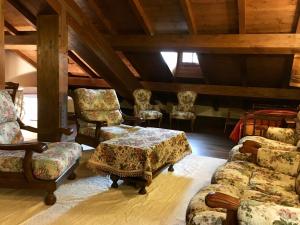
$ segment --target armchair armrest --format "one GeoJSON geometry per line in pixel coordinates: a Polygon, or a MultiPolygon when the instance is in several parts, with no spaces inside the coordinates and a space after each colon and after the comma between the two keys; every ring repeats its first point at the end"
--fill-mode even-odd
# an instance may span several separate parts
{"type": "Polygon", "coordinates": [[[41,153],[48,149],[47,144],[46,144],[42,142],[28,142],[30,143],[12,144],[0,144],[0,150],[4,150],[11,151],[17,150],[32,151],[37,153],[41,153]]]}
{"type": "Polygon", "coordinates": [[[290,128],[270,127],[269,126],[264,135],[266,138],[282,142],[295,145],[295,131],[291,128],[290,128]]]}

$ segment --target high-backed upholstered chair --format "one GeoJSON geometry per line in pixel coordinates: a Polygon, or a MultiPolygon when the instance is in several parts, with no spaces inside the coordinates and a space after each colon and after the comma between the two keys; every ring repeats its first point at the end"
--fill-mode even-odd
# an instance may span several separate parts
{"type": "Polygon", "coordinates": [[[120,109],[120,106],[115,90],[111,89],[100,89],[96,90],[92,89],[79,88],[74,91],[74,101],[75,111],[77,119],[77,135],[76,140],[77,142],[97,147],[100,141],[104,141],[107,140],[124,135],[137,130],[140,127],[133,127],[121,123],[125,122],[135,124],[140,123],[142,119],[135,117],[130,117],[122,113],[120,109]]]}
{"type": "Polygon", "coordinates": [[[172,121],[173,119],[186,120],[190,120],[191,122],[191,128],[192,132],[194,128],[195,119],[196,121],[196,116],[194,108],[194,104],[197,97],[197,93],[193,91],[182,91],[177,94],[178,101],[178,105],[173,106],[172,112],[170,114],[170,127],[172,127],[172,121]]]}
{"type": "MultiPolygon", "coordinates": [[[[10,95],[4,90],[0,90],[0,187],[5,188],[18,188],[22,189],[26,188],[35,189],[41,189],[48,192],[44,202],[48,205],[52,205],[56,202],[56,198],[54,192],[64,179],[68,177],[71,179],[75,178],[74,170],[78,164],[81,153],[81,146],[76,143],[65,142],[47,143],[37,142],[25,143],[22,135],[21,128],[33,132],[37,132],[36,128],[25,126],[17,117],[15,108],[10,95]]],[[[59,128],[56,133],[61,133],[68,134],[73,133],[67,129],[59,128]]]]}
{"type": "Polygon", "coordinates": [[[158,120],[159,122],[159,128],[161,123],[162,118],[162,114],[160,111],[159,105],[154,105],[150,104],[151,95],[152,95],[151,91],[150,90],[142,89],[137,89],[133,92],[134,100],[135,100],[134,111],[135,116],[141,117],[145,120],[158,120]]]}

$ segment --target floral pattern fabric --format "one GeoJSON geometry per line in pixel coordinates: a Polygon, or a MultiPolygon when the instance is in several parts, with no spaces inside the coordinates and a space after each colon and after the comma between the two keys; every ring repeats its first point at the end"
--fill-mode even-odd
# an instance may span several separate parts
{"type": "Polygon", "coordinates": [[[14,104],[9,93],[5,90],[0,90],[0,124],[8,122],[13,122],[17,120],[17,116],[14,104]]]}
{"type": "Polygon", "coordinates": [[[300,153],[296,151],[290,151],[274,150],[270,151],[269,149],[263,148],[258,149],[257,162],[260,166],[274,170],[278,172],[293,176],[297,176],[299,172],[300,166],[300,153]]]}
{"type": "Polygon", "coordinates": [[[265,137],[269,139],[278,141],[283,142],[289,144],[295,145],[296,140],[295,139],[295,133],[294,129],[288,128],[270,127],[269,126],[266,132],[265,137]]]}
{"type": "Polygon", "coordinates": [[[243,201],[240,206],[238,210],[238,218],[239,224],[244,225],[256,225],[260,224],[265,225],[300,225],[300,209],[298,208],[287,207],[279,205],[272,203],[263,203],[255,201],[243,201]]]}
{"type": "MultiPolygon", "coordinates": [[[[33,165],[33,173],[36,178],[44,180],[50,180],[58,178],[64,171],[74,164],[77,159],[81,156],[81,147],[78,143],[60,142],[48,144],[48,148],[45,152],[41,153],[34,153],[32,165],[33,165]]],[[[24,151],[8,151],[0,150],[0,171],[5,172],[22,172],[23,168],[22,164],[25,153],[24,151]]]]}
{"type": "Polygon", "coordinates": [[[178,101],[178,105],[173,106],[171,114],[170,113],[171,118],[178,119],[191,120],[196,119],[196,113],[195,115],[194,105],[197,95],[197,93],[192,91],[182,91],[177,94],[178,101]]]}
{"type": "Polygon", "coordinates": [[[236,145],[230,150],[229,155],[228,161],[245,161],[252,162],[252,157],[251,153],[242,153],[239,151],[242,146],[242,144],[237,144],[239,145],[236,145]]]}
{"type": "Polygon", "coordinates": [[[91,89],[79,88],[74,91],[75,95],[77,101],[75,101],[77,110],[81,115],[85,119],[93,121],[105,121],[109,125],[114,125],[119,124],[123,122],[122,115],[120,111],[120,107],[118,99],[115,90],[111,89],[106,89],[100,90],[102,89],[95,90],[91,89]]]}
{"type": "Polygon", "coordinates": [[[111,173],[123,177],[143,177],[149,185],[152,180],[152,173],[162,166],[169,163],[174,164],[192,151],[184,132],[157,128],[142,128],[120,138],[116,138],[100,143],[96,150],[89,161],[88,166],[95,171],[111,173]]]}
{"type": "Polygon", "coordinates": [[[18,144],[23,142],[24,140],[23,136],[18,123],[17,121],[12,121],[14,122],[10,122],[2,123],[0,125],[0,144],[18,144]]]}
{"type": "Polygon", "coordinates": [[[142,89],[135,89],[133,93],[135,103],[134,108],[134,112],[135,116],[142,117],[142,118],[147,120],[158,119],[162,117],[162,112],[161,114],[159,105],[151,105],[150,102],[151,96],[152,94],[150,90],[142,89]]]}

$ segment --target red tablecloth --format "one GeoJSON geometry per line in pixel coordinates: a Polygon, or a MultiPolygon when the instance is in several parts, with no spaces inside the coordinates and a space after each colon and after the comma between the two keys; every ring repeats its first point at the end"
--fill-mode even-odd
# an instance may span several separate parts
{"type": "MultiPolygon", "coordinates": [[[[247,125],[249,120],[250,124],[253,117],[253,116],[258,114],[260,115],[279,116],[295,116],[296,118],[297,112],[290,110],[259,110],[251,113],[247,114],[247,125]]],[[[234,142],[237,143],[242,136],[243,135],[244,117],[242,117],[237,123],[234,128],[230,135],[230,139],[234,142]]],[[[253,123],[252,124],[253,126],[253,123]]]]}

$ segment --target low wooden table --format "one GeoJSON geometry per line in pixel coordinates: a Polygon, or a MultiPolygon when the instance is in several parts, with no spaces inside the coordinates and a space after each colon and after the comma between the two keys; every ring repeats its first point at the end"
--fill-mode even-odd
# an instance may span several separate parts
{"type": "Polygon", "coordinates": [[[173,165],[187,155],[191,153],[191,148],[184,133],[185,132],[158,128],[141,128],[140,130],[121,137],[113,139],[100,143],[91,157],[88,163],[88,167],[99,173],[108,173],[113,182],[111,187],[116,188],[118,187],[117,181],[121,179],[130,183],[133,183],[140,186],[139,194],[146,194],[146,186],[150,185],[154,176],[158,174],[161,170],[167,166],[169,166],[169,171],[173,171],[173,165]]]}

